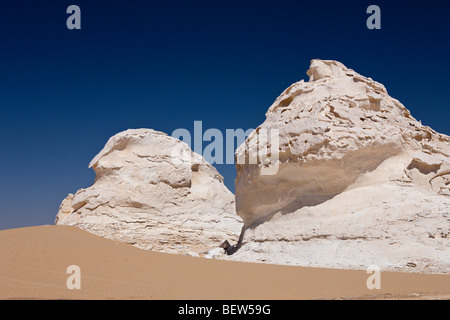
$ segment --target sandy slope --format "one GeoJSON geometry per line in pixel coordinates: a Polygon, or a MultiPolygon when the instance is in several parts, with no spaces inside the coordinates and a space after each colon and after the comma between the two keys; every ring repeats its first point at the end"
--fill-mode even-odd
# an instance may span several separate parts
{"type": "Polygon", "coordinates": [[[368,276],[365,272],[266,265],[212,260],[144,251],[128,245],[100,238],[73,227],[63,226],[44,226],[0,231],[0,299],[7,299],[197,299],[309,299],[334,298],[450,298],[450,275],[430,275],[391,273],[386,272],[381,274],[382,290],[371,291],[365,287],[368,276]],[[67,290],[66,281],[69,276],[66,272],[68,266],[76,264],[81,268],[81,290],[67,290]]]}

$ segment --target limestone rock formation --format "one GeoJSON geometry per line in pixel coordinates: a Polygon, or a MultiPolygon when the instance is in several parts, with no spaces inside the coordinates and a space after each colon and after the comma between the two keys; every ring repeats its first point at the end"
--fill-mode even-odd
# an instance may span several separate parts
{"type": "Polygon", "coordinates": [[[224,240],[236,241],[243,224],[235,212],[234,195],[224,186],[222,176],[199,155],[193,152],[188,145],[163,133],[148,129],[139,129],[122,132],[110,138],[104,148],[92,161],[89,166],[95,170],[96,176],[94,184],[90,188],[80,190],[74,195],[70,194],[62,203],[56,218],[55,224],[73,225],[100,236],[114,240],[129,243],[141,248],[165,252],[197,255],[208,249],[219,247],[224,240]]]}
{"type": "Polygon", "coordinates": [[[363,76],[335,61],[313,60],[308,73],[310,80],[297,82],[284,91],[269,109],[265,120],[236,151],[236,158],[246,160],[237,164],[236,193],[236,207],[238,215],[244,220],[246,230],[241,248],[232,258],[238,260],[311,266],[362,269],[374,263],[383,269],[434,272],[450,272],[450,141],[450,137],[440,134],[413,118],[408,110],[397,100],[389,96],[384,85],[363,76]],[[252,165],[248,158],[255,152],[254,141],[259,139],[259,131],[279,130],[279,148],[274,147],[269,140],[265,147],[278,157],[278,162],[267,163],[262,161],[252,165]],[[260,174],[268,166],[277,166],[274,174],[260,174]]]}

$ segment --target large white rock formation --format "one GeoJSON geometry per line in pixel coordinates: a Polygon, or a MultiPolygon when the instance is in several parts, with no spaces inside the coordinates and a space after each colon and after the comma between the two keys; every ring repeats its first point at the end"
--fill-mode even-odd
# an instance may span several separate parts
{"type": "Polygon", "coordinates": [[[243,224],[235,212],[234,195],[224,186],[222,176],[200,156],[192,151],[188,145],[163,133],[148,129],[139,129],[122,132],[110,138],[104,148],[92,161],[89,166],[95,170],[96,176],[94,184],[90,188],[80,190],[74,195],[70,194],[62,203],[54,223],[61,225],[73,225],[100,236],[114,240],[129,243],[141,248],[173,253],[200,254],[206,250],[217,247],[225,240],[236,241],[243,224]]]}
{"type": "Polygon", "coordinates": [[[247,159],[246,163],[237,164],[236,195],[237,214],[244,220],[246,230],[241,247],[232,258],[237,260],[324,267],[362,269],[374,264],[385,270],[397,270],[435,272],[450,272],[450,137],[436,132],[413,118],[408,110],[397,100],[389,96],[383,85],[363,76],[335,61],[313,60],[308,73],[310,82],[301,81],[286,89],[268,110],[265,121],[236,152],[236,159],[247,159]],[[279,149],[268,146],[272,156],[278,152],[278,170],[272,175],[260,174],[267,163],[248,164],[249,156],[255,153],[254,146],[262,129],[279,131],[279,149]]]}

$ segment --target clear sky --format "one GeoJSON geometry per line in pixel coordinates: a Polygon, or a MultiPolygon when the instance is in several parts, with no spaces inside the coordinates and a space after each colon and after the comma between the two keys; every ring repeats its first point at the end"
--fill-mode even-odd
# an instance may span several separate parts
{"type": "MultiPolygon", "coordinates": [[[[201,1],[134,1],[62,0],[46,1],[1,0],[0,8],[0,229],[53,223],[61,201],[67,194],[92,184],[95,173],[87,165],[112,135],[130,128],[150,128],[169,133],[178,128],[193,130],[194,121],[203,120],[203,128],[232,129],[255,128],[264,121],[266,111],[280,93],[294,82],[307,78],[305,73],[312,58],[337,60],[356,71],[384,84],[390,94],[409,108],[416,119],[442,133],[450,135],[450,43],[450,3],[446,1],[274,1],[253,0],[201,1]],[[366,9],[372,3],[381,7],[381,30],[368,30],[366,9]],[[73,3],[81,8],[81,30],[68,30],[66,8],[73,3]]],[[[235,169],[233,165],[219,165],[218,169],[224,177],[226,185],[234,192],[235,169]]]]}

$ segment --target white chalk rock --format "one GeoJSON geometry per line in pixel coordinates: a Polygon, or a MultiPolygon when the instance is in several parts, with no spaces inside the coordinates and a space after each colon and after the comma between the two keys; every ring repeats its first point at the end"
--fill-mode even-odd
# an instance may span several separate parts
{"type": "Polygon", "coordinates": [[[144,249],[174,253],[198,253],[219,246],[225,240],[237,240],[242,224],[235,212],[234,195],[224,186],[222,176],[200,156],[192,151],[188,145],[163,133],[148,129],[124,131],[110,138],[104,148],[92,161],[89,166],[95,170],[96,176],[94,184],[90,188],[80,190],[74,195],[69,195],[63,202],[54,223],[62,225],[74,225],[97,235],[114,240],[128,243],[144,249]]]}
{"type": "Polygon", "coordinates": [[[242,247],[232,258],[238,260],[311,266],[362,269],[376,263],[382,268],[395,270],[412,261],[418,266],[413,271],[450,272],[450,239],[433,236],[443,233],[450,225],[450,137],[436,132],[414,119],[406,108],[397,100],[389,96],[383,85],[363,76],[335,61],[313,60],[309,71],[310,82],[301,81],[286,89],[268,110],[265,120],[237,150],[236,207],[238,215],[244,220],[246,230],[242,247]],[[270,132],[278,132],[279,141],[262,139],[262,133],[270,137],[270,132]],[[253,162],[255,154],[261,155],[261,150],[270,154],[253,162]]]}

